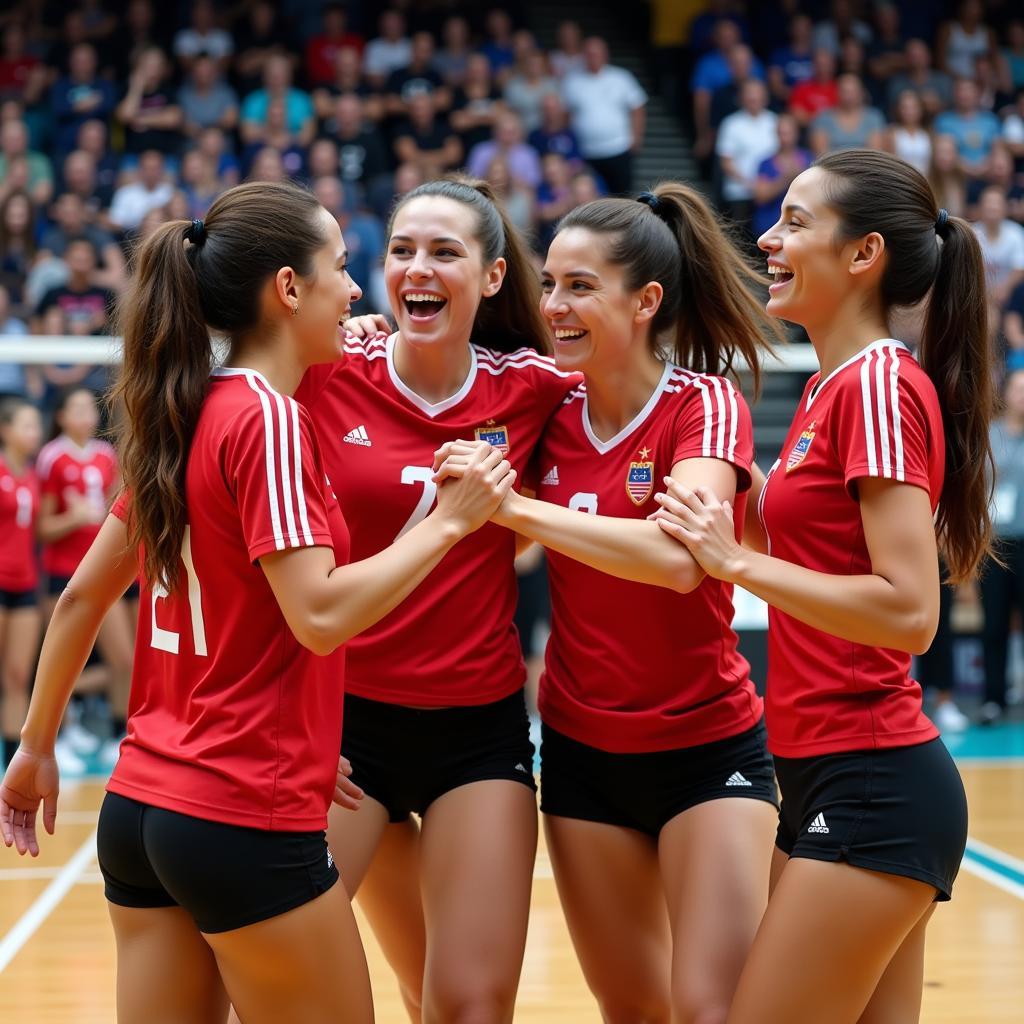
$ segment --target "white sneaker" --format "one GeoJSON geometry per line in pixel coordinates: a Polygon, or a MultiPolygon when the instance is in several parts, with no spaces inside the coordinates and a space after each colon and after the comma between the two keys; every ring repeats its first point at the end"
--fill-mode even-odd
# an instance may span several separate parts
{"type": "Polygon", "coordinates": [[[95,734],[76,721],[66,722],[61,734],[63,739],[78,756],[86,756],[96,753],[102,742],[95,734]]]}
{"type": "Polygon", "coordinates": [[[59,770],[62,775],[82,775],[86,773],[87,767],[86,762],[80,757],[75,752],[62,733],[55,742],[54,751],[59,770]]]}
{"type": "Polygon", "coordinates": [[[966,731],[970,724],[970,720],[960,710],[952,700],[945,700],[937,706],[932,717],[935,724],[943,733],[954,733],[966,731]]]}
{"type": "Polygon", "coordinates": [[[119,759],[120,746],[123,736],[119,736],[110,738],[102,742],[96,756],[101,768],[107,771],[111,771],[119,759]]]}

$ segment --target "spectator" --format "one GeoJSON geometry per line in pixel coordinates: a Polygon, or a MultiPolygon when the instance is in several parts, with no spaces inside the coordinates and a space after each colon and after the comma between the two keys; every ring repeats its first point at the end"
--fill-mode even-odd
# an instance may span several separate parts
{"type": "Polygon", "coordinates": [[[406,35],[406,26],[404,16],[398,11],[389,9],[382,12],[379,18],[379,36],[371,40],[367,45],[364,53],[363,62],[364,71],[373,87],[377,89],[383,89],[390,74],[408,65],[412,58],[412,42],[406,35]]]}
{"type": "Polygon", "coordinates": [[[1001,140],[993,144],[986,173],[982,179],[970,179],[967,184],[967,194],[968,214],[973,219],[977,219],[979,213],[975,208],[983,192],[990,187],[995,187],[1005,196],[1007,204],[1007,216],[1018,223],[1024,220],[1024,186],[1020,182],[1016,173],[1013,158],[1007,146],[1001,140]]]}
{"type": "Polygon", "coordinates": [[[1005,114],[1002,126],[1002,140],[1014,157],[1018,171],[1024,171],[1024,89],[1018,93],[1015,103],[1005,114]]]}
{"type": "Polygon", "coordinates": [[[993,142],[1000,136],[1002,128],[998,118],[992,112],[981,108],[978,85],[972,79],[960,78],[955,82],[953,110],[940,113],[934,124],[934,131],[938,134],[951,135],[955,140],[958,147],[961,165],[968,177],[980,177],[984,174],[993,142]]]}
{"type": "MultiPolygon", "coordinates": [[[[16,396],[26,398],[38,398],[38,387],[32,388],[31,374],[27,374],[25,364],[17,363],[0,363],[0,397],[16,396]]],[[[14,315],[11,306],[9,291],[5,285],[0,284],[0,335],[11,337],[23,337],[28,335],[28,326],[23,320],[14,315]]]]}
{"type": "Polygon", "coordinates": [[[286,36],[278,16],[277,7],[271,0],[256,0],[249,9],[247,19],[235,29],[235,52],[234,69],[236,77],[235,86],[241,95],[246,95],[258,89],[262,82],[265,65],[272,57],[289,55],[284,42],[286,36]]]}
{"type": "MultiPolygon", "coordinates": [[[[714,134],[711,127],[710,116],[712,98],[715,91],[729,84],[733,80],[728,56],[734,47],[741,43],[740,32],[735,22],[723,18],[716,23],[713,36],[715,48],[701,57],[696,64],[691,82],[693,97],[693,112],[695,136],[694,151],[699,158],[704,158],[713,150],[714,134]]],[[[764,77],[763,68],[758,61],[755,65],[755,73],[760,77],[764,77]]]]}
{"type": "Polygon", "coordinates": [[[789,109],[802,127],[807,126],[818,114],[835,106],[838,102],[838,87],[835,75],[836,60],[828,49],[815,49],[813,58],[814,77],[795,86],[790,94],[789,109]]]}
{"type": "Polygon", "coordinates": [[[979,716],[981,724],[993,724],[1005,715],[1007,700],[1007,655],[1012,615],[1024,612],[1024,370],[1018,368],[1007,375],[1003,391],[1003,407],[1001,415],[990,424],[990,436],[995,470],[992,509],[993,528],[1001,560],[991,560],[980,580],[980,589],[984,618],[982,640],[985,682],[984,697],[979,716]]]}
{"type": "Polygon", "coordinates": [[[276,55],[268,59],[265,66],[263,87],[245,97],[241,110],[240,136],[247,145],[265,141],[268,131],[268,111],[272,100],[278,100],[284,103],[284,123],[287,131],[299,146],[307,146],[312,140],[315,130],[315,112],[309,94],[292,86],[292,67],[287,57],[276,55]]]}
{"type": "Polygon", "coordinates": [[[307,157],[307,149],[303,135],[292,130],[288,120],[286,98],[280,95],[274,95],[268,102],[263,130],[258,140],[250,143],[242,153],[241,158],[243,173],[249,168],[252,162],[265,147],[273,148],[279,155],[287,178],[298,179],[304,176],[307,157]]]}
{"type": "Polygon", "coordinates": [[[964,0],[959,4],[957,17],[944,23],[940,28],[937,43],[938,65],[954,78],[974,78],[976,59],[984,55],[994,55],[996,51],[996,39],[993,30],[982,21],[984,10],[980,0],[964,0]]]}
{"type": "Polygon", "coordinates": [[[576,207],[599,198],[604,194],[596,177],[590,170],[582,170],[573,174],[571,183],[572,197],[572,206],[576,207]]]}
{"type": "Polygon", "coordinates": [[[234,39],[230,33],[217,26],[216,10],[211,0],[193,0],[190,26],[177,32],[173,41],[173,53],[186,74],[199,57],[206,57],[214,62],[218,71],[222,73],[227,71],[234,49],[234,39]]]}
{"type": "Polygon", "coordinates": [[[335,217],[343,234],[347,249],[347,266],[353,279],[365,283],[363,298],[353,305],[353,312],[356,316],[373,310],[366,295],[372,288],[371,280],[381,274],[381,259],[385,245],[384,226],[374,214],[353,210],[353,205],[347,197],[343,183],[337,177],[319,176],[314,181],[314,192],[322,206],[335,217]]]}
{"type": "Polygon", "coordinates": [[[849,74],[843,74],[838,80],[838,102],[836,106],[817,115],[811,124],[810,137],[812,151],[819,157],[828,151],[861,148],[881,149],[884,141],[885,118],[876,108],[866,106],[864,86],[859,78],[849,74]]]}
{"type": "Polygon", "coordinates": [[[538,223],[537,249],[541,252],[546,252],[554,235],[555,228],[559,220],[575,206],[572,188],[573,167],[566,158],[553,150],[542,157],[542,180],[537,187],[536,196],[536,211],[538,223]]]}
{"type": "Polygon", "coordinates": [[[712,128],[716,133],[724,118],[740,109],[740,95],[744,84],[749,80],[756,79],[753,53],[749,47],[744,44],[736,44],[727,55],[731,76],[729,83],[715,90],[711,100],[710,119],[712,128]]]}
{"type": "Polygon", "coordinates": [[[313,98],[317,116],[322,120],[330,119],[335,110],[335,102],[338,97],[350,94],[361,100],[364,117],[373,122],[379,122],[384,116],[384,99],[371,85],[363,71],[362,60],[358,51],[352,47],[342,47],[336,52],[333,77],[330,82],[314,91],[313,98]]]}
{"type": "Polygon", "coordinates": [[[460,16],[452,16],[445,20],[442,31],[443,46],[434,57],[434,67],[448,86],[456,88],[463,83],[472,51],[470,44],[470,31],[469,24],[465,18],[460,16]]]}
{"type": "Polygon", "coordinates": [[[157,31],[155,13],[152,0],[129,0],[123,17],[116,26],[114,33],[109,40],[103,63],[114,68],[116,78],[119,82],[127,80],[140,55],[144,50],[162,46],[165,41],[157,31]]]}
{"type": "Polygon", "coordinates": [[[887,128],[886,149],[915,167],[924,174],[928,174],[932,159],[932,137],[924,127],[924,109],[920,96],[913,90],[907,89],[897,98],[894,122],[887,128]]]}
{"type": "Polygon", "coordinates": [[[182,110],[177,104],[171,82],[171,67],[163,51],[157,48],[150,48],[141,52],[132,72],[127,92],[116,110],[116,116],[124,127],[126,154],[139,154],[148,150],[158,150],[166,156],[176,156],[180,148],[183,119],[182,110]]]}
{"type": "Polygon", "coordinates": [[[928,177],[938,205],[948,211],[949,215],[961,217],[966,216],[967,177],[961,165],[956,140],[950,135],[936,135],[933,140],[931,168],[928,177]]]}
{"type": "Polygon", "coordinates": [[[496,82],[503,86],[515,61],[512,32],[513,27],[511,18],[503,8],[490,8],[485,19],[485,40],[479,50],[487,58],[496,82]]]}
{"type": "Polygon", "coordinates": [[[900,28],[900,12],[895,3],[882,2],[875,9],[875,30],[874,38],[867,48],[868,66],[870,73],[877,81],[885,82],[906,69],[905,40],[900,28]]]}
{"type": "MultiPolygon", "coordinates": [[[[691,51],[698,57],[710,51],[716,43],[716,34],[722,22],[727,22],[736,27],[735,41],[748,41],[750,37],[749,26],[743,15],[737,11],[738,4],[733,0],[705,0],[704,10],[691,20],[689,32],[691,51]]],[[[779,14],[776,8],[776,19],[779,14]]]]}
{"type": "Polygon", "coordinates": [[[101,220],[113,197],[114,192],[99,189],[96,162],[91,153],[81,150],[75,150],[66,157],[62,171],[63,191],[73,193],[80,197],[86,209],[90,222],[101,220]]]}
{"type": "Polygon", "coordinates": [[[19,21],[13,20],[5,26],[0,44],[0,98],[22,98],[32,85],[36,69],[42,67],[39,58],[28,50],[27,45],[28,40],[24,26],[19,21]]]}
{"type": "Polygon", "coordinates": [[[23,306],[25,280],[36,258],[36,217],[30,198],[26,191],[16,191],[8,194],[0,204],[0,283],[8,289],[12,303],[18,308],[23,306]]]}
{"type": "Polygon", "coordinates": [[[577,138],[569,125],[569,117],[560,96],[548,94],[543,97],[541,104],[541,119],[540,126],[528,135],[528,143],[543,157],[549,154],[557,154],[569,163],[571,170],[578,169],[582,163],[582,156],[577,138]]]}
{"type": "Polygon", "coordinates": [[[951,104],[953,95],[953,84],[949,74],[933,69],[931,50],[925,42],[919,39],[909,39],[905,47],[905,71],[890,79],[887,89],[887,107],[890,112],[894,110],[897,98],[906,90],[914,91],[920,98],[926,114],[926,120],[930,120],[951,104]]]}
{"type": "Polygon", "coordinates": [[[215,163],[217,176],[223,181],[226,188],[238,183],[241,178],[241,170],[240,165],[233,153],[229,150],[227,140],[222,130],[218,128],[207,128],[201,133],[196,141],[196,148],[210,158],[215,163]]]}
{"type": "Polygon", "coordinates": [[[338,146],[340,165],[340,175],[345,186],[365,188],[388,172],[390,163],[379,132],[367,124],[363,102],[355,94],[344,94],[335,99],[333,116],[325,123],[325,129],[338,146]]]}
{"type": "Polygon", "coordinates": [[[865,92],[865,102],[875,107],[884,106],[884,93],[882,85],[868,70],[864,45],[855,36],[845,36],[840,45],[840,56],[837,71],[837,81],[844,74],[853,75],[860,81],[865,92]]]}
{"type": "Polygon", "coordinates": [[[507,109],[502,99],[501,90],[494,81],[489,62],[483,54],[476,53],[469,58],[463,84],[455,89],[451,117],[451,125],[458,133],[465,152],[469,152],[476,145],[491,138],[498,117],[507,109]]]}
{"type": "Polygon", "coordinates": [[[435,47],[433,38],[429,32],[421,31],[415,33],[411,40],[410,59],[407,65],[392,72],[388,77],[385,92],[385,109],[388,116],[401,119],[409,116],[409,103],[414,96],[421,94],[428,95],[437,112],[447,112],[451,105],[451,91],[434,67],[435,47]]]}
{"type": "Polygon", "coordinates": [[[544,97],[550,95],[560,97],[560,87],[558,82],[549,72],[546,55],[535,47],[524,56],[522,70],[515,70],[505,85],[504,98],[509,108],[520,116],[525,132],[530,133],[540,127],[542,118],[541,110],[544,97]]]}
{"type": "MultiPolygon", "coordinates": [[[[109,206],[116,186],[120,168],[120,162],[117,156],[109,147],[109,132],[105,122],[94,119],[86,122],[80,127],[77,138],[77,149],[88,155],[92,159],[95,197],[101,207],[109,206]]],[[[72,152],[65,162],[65,166],[74,157],[72,152]]]]}
{"type": "Polygon", "coordinates": [[[154,208],[164,206],[171,198],[173,187],[166,179],[164,155],[158,150],[149,150],[140,154],[136,179],[120,187],[114,194],[108,216],[111,223],[120,231],[128,232],[136,229],[147,212],[154,208]]]}
{"type": "Polygon", "coordinates": [[[647,95],[630,71],[608,64],[608,49],[605,40],[592,36],[584,42],[585,69],[566,76],[563,85],[563,97],[584,158],[603,179],[612,193],[627,193],[633,188],[633,153],[641,147],[644,137],[647,95]]]}
{"type": "Polygon", "coordinates": [[[338,146],[333,138],[323,137],[317,139],[309,149],[307,164],[307,171],[308,179],[312,182],[321,177],[338,177],[340,173],[340,155],[338,146]]]}
{"type": "Polygon", "coordinates": [[[996,187],[987,187],[981,195],[978,208],[979,220],[973,226],[981,247],[986,269],[988,299],[993,309],[999,311],[994,324],[1001,323],[1001,312],[1013,292],[1024,280],[1024,227],[1007,218],[1007,199],[1002,190],[996,187]]]}
{"type": "Polygon", "coordinates": [[[44,154],[29,150],[29,132],[24,122],[12,119],[4,122],[0,127],[0,180],[6,179],[10,160],[23,157],[27,162],[28,170],[27,190],[33,203],[39,206],[45,205],[51,198],[53,191],[53,172],[51,162],[44,154]]]}
{"type": "Polygon", "coordinates": [[[209,127],[218,127],[230,132],[237,127],[239,116],[239,99],[234,89],[220,78],[217,64],[209,57],[201,55],[193,61],[186,80],[178,90],[177,101],[183,117],[182,130],[188,137],[195,138],[203,130],[209,127]]]}
{"type": "Polygon", "coordinates": [[[54,203],[50,212],[54,223],[43,232],[39,248],[40,254],[47,254],[63,260],[72,239],[85,237],[91,244],[99,259],[94,279],[97,284],[114,292],[121,292],[127,281],[127,272],[123,252],[111,234],[95,224],[89,222],[87,209],[81,197],[75,193],[67,192],[61,194],[54,203]]]}
{"type": "Polygon", "coordinates": [[[287,180],[287,176],[281,153],[271,145],[263,145],[255,155],[246,177],[246,181],[254,181],[283,182],[287,180]]]}
{"type": "Polygon", "coordinates": [[[343,48],[350,48],[361,58],[365,41],[360,34],[349,29],[346,9],[341,3],[330,3],[322,10],[322,30],[308,40],[305,50],[305,67],[309,85],[313,87],[328,85],[334,77],[337,54],[343,48]]]}
{"type": "Polygon", "coordinates": [[[204,218],[212,202],[224,189],[224,183],[218,176],[215,162],[209,156],[198,149],[192,149],[182,158],[180,178],[188,206],[186,219],[204,218]]]}
{"type": "Polygon", "coordinates": [[[791,114],[778,115],[777,128],[778,149],[774,154],[762,160],[758,168],[752,191],[755,205],[752,220],[752,233],[755,238],[763,234],[779,220],[781,212],[781,201],[793,180],[810,165],[812,158],[810,151],[799,146],[800,132],[799,124],[791,114]]]}
{"type": "Polygon", "coordinates": [[[1003,333],[1008,346],[1006,362],[1008,371],[1024,370],[1024,284],[1014,290],[1006,306],[1003,319],[1003,333]]]}
{"type": "Polygon", "coordinates": [[[541,177],[540,159],[536,150],[525,142],[522,122],[518,115],[511,111],[506,111],[497,120],[493,139],[477,144],[470,153],[467,162],[467,170],[470,175],[480,178],[485,176],[487,167],[499,156],[506,161],[510,176],[518,184],[532,190],[540,183],[541,177]]]}
{"type": "Polygon", "coordinates": [[[813,76],[813,25],[811,20],[806,14],[797,14],[790,21],[790,40],[788,45],[773,52],[769,61],[768,78],[772,97],[778,102],[784,104],[788,102],[792,89],[801,82],[809,81],[813,76]]]}
{"type": "Polygon", "coordinates": [[[512,224],[527,238],[533,238],[535,225],[534,214],[534,190],[528,187],[511,175],[507,159],[504,155],[498,154],[487,164],[482,177],[491,187],[496,197],[504,208],[512,224]]]}
{"type": "Polygon", "coordinates": [[[865,47],[872,42],[873,34],[868,24],[856,18],[851,0],[831,0],[831,18],[820,22],[815,26],[813,34],[813,49],[825,49],[838,59],[842,40],[850,35],[860,41],[865,47]]]}
{"type": "Polygon", "coordinates": [[[1006,46],[1002,48],[1001,55],[1007,69],[1010,87],[1015,93],[1024,90],[1024,21],[1016,19],[1009,23],[1006,29],[1006,46]]]}
{"type": "Polygon", "coordinates": [[[55,151],[60,159],[73,149],[79,128],[87,120],[98,119],[107,124],[116,104],[116,93],[112,83],[98,75],[96,50],[91,44],[81,43],[72,48],[69,60],[69,73],[55,82],[51,94],[51,105],[54,119],[55,135],[55,151]]]}
{"type": "Polygon", "coordinates": [[[50,306],[59,306],[64,315],[68,333],[78,335],[97,335],[105,333],[114,302],[114,295],[110,290],[99,286],[95,279],[97,264],[96,252],[91,242],[84,235],[70,240],[67,246],[64,259],[68,269],[68,279],[65,284],[49,290],[40,301],[36,313],[37,317],[42,317],[50,306]]]}
{"type": "Polygon", "coordinates": [[[397,130],[394,142],[394,152],[399,162],[416,164],[425,179],[439,176],[445,171],[456,168],[461,162],[463,154],[462,145],[458,137],[451,129],[446,118],[436,112],[430,97],[422,93],[413,97],[409,106],[409,117],[397,130]]]}
{"type": "Polygon", "coordinates": [[[767,108],[768,94],[766,84],[753,78],[746,83],[741,92],[741,109],[724,120],[719,131],[716,147],[722,174],[722,197],[730,218],[750,228],[753,210],[754,186],[761,163],[776,152],[779,144],[777,116],[767,108]]]}
{"type": "Polygon", "coordinates": [[[571,20],[563,20],[559,25],[556,34],[556,48],[550,52],[550,66],[556,77],[563,79],[572,72],[585,70],[585,63],[583,52],[583,33],[578,22],[571,20]]]}

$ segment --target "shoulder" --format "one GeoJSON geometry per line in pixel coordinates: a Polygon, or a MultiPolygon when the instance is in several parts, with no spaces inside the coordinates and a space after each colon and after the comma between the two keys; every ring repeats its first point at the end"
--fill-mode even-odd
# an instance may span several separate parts
{"type": "Polygon", "coordinates": [[[842,404],[851,406],[868,421],[888,417],[897,417],[915,407],[925,414],[940,414],[937,394],[933,382],[906,346],[896,340],[889,340],[871,346],[844,366],[835,381],[837,398],[842,404]]]}
{"type": "Polygon", "coordinates": [[[66,447],[63,438],[59,437],[44,445],[40,450],[36,459],[36,471],[41,479],[45,479],[52,473],[57,463],[66,453],[66,447]]]}
{"type": "Polygon", "coordinates": [[[664,390],[678,396],[681,402],[697,404],[703,409],[705,414],[716,418],[748,412],[747,403],[741,392],[728,377],[712,374],[696,372],[674,365],[664,384],[664,390]]]}
{"type": "Polygon", "coordinates": [[[554,359],[526,346],[507,353],[499,352],[474,344],[473,349],[475,354],[478,370],[494,376],[502,376],[510,378],[523,378],[545,382],[552,381],[560,382],[567,388],[579,375],[558,369],[554,359]]]}

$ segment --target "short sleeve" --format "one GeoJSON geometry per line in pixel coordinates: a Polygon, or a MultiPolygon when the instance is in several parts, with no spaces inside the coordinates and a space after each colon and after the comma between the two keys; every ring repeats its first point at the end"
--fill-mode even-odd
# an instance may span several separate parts
{"type": "Polygon", "coordinates": [[[127,524],[130,513],[130,493],[126,490],[122,490],[115,500],[109,512],[123,522],[127,524]]]}
{"type": "Polygon", "coordinates": [[[733,464],[737,471],[737,494],[749,490],[751,483],[750,471],[753,458],[753,434],[750,410],[744,398],[727,378],[708,375],[694,375],[680,383],[680,407],[675,426],[675,445],[671,465],[693,458],[716,458],[733,464]]]}
{"type": "Polygon", "coordinates": [[[646,104],[648,100],[648,95],[634,75],[626,70],[623,75],[623,80],[625,87],[625,93],[627,104],[632,110],[638,109],[646,104]]]}
{"type": "Polygon", "coordinates": [[[333,546],[328,521],[323,463],[309,415],[293,398],[260,389],[258,404],[247,409],[235,419],[222,447],[222,471],[238,509],[243,538],[252,562],[269,552],[312,546],[333,546]]]}
{"type": "Polygon", "coordinates": [[[932,424],[940,422],[935,392],[902,366],[911,359],[906,352],[895,347],[872,350],[840,379],[829,416],[830,441],[843,472],[845,485],[852,497],[856,497],[855,483],[859,478],[874,477],[913,484],[931,492],[930,453],[943,450],[943,438],[933,436],[932,424]]]}

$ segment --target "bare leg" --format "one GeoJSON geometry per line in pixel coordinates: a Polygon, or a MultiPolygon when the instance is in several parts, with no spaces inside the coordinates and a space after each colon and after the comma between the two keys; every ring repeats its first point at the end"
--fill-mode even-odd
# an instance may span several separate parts
{"type": "Polygon", "coordinates": [[[515,781],[490,780],[464,785],[441,796],[426,810],[421,835],[423,905],[427,939],[422,1018],[429,1024],[510,1024],[512,1017],[525,946],[537,837],[537,810],[534,792],[515,781]]]}
{"type": "Polygon", "coordinates": [[[732,997],[767,904],[773,835],[777,819],[776,809],[766,802],[749,799],[730,798],[705,802],[676,816],[661,830],[658,848],[673,937],[672,972],[672,1003],[674,1024],[724,1024],[732,997]]]}
{"type": "Polygon", "coordinates": [[[140,909],[108,904],[117,946],[117,1021],[123,1024],[223,1024],[228,1007],[228,1001],[213,954],[190,916],[179,907],[140,909]]]}
{"type": "Polygon", "coordinates": [[[741,977],[727,1024],[820,1024],[826,1007],[829,1024],[856,1024],[899,947],[932,904],[935,889],[915,880],[854,867],[844,862],[825,862],[802,858],[791,858],[779,878],[741,977]]]}
{"type": "Polygon", "coordinates": [[[384,806],[367,795],[358,811],[352,811],[332,804],[328,813],[328,844],[346,891],[354,898],[369,868],[388,823],[388,812],[384,806]]]}
{"type": "Polygon", "coordinates": [[[925,932],[935,908],[934,902],[914,927],[886,968],[864,1012],[860,1017],[859,1024],[916,1024],[920,1017],[924,970],[925,932]]]}
{"type": "Polygon", "coordinates": [[[108,668],[110,676],[109,701],[114,718],[126,719],[127,715],[134,647],[134,622],[131,618],[128,602],[123,600],[117,602],[110,610],[104,620],[97,636],[97,646],[108,668]]]}
{"type": "Polygon", "coordinates": [[[655,841],[641,832],[618,826],[547,815],[543,818],[556,883],[578,959],[606,1024],[659,1024],[670,1020],[671,936],[655,841]]]}

